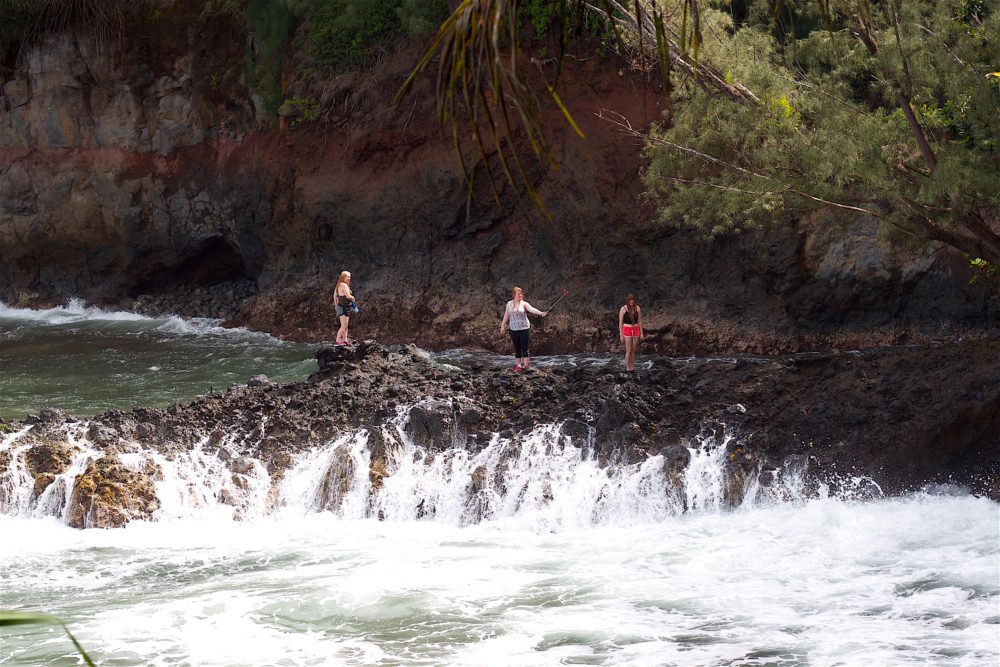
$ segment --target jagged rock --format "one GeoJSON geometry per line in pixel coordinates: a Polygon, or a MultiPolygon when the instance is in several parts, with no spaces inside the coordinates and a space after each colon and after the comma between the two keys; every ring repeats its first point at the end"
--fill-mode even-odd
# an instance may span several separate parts
{"type": "Polygon", "coordinates": [[[372,493],[376,493],[381,489],[383,479],[389,476],[386,465],[384,460],[373,460],[370,465],[369,472],[369,479],[371,483],[371,489],[372,493]]]}
{"type": "Polygon", "coordinates": [[[371,429],[368,433],[368,438],[367,442],[370,453],[371,461],[380,461],[384,464],[387,460],[388,454],[388,448],[386,440],[380,429],[371,429]]]}
{"type": "Polygon", "coordinates": [[[25,457],[29,472],[35,477],[34,494],[36,498],[50,485],[57,475],[63,473],[72,461],[73,456],[77,449],[64,442],[43,442],[28,448],[25,457]]]}
{"type": "Polygon", "coordinates": [[[274,384],[267,375],[259,374],[251,377],[248,381],[248,387],[254,388],[265,387],[272,387],[274,384]]]}
{"type": "MultiPolygon", "coordinates": [[[[380,387],[397,386],[400,405],[414,405],[401,428],[421,448],[424,466],[462,446],[476,453],[498,436],[505,444],[499,460],[490,470],[476,470],[470,480],[463,522],[487,517],[496,497],[524,491],[506,488],[505,475],[520,458],[524,439],[536,425],[561,423],[561,446],[592,446],[600,465],[637,463],[662,454],[665,483],[678,488],[690,457],[685,443],[707,439],[707,446],[727,440],[725,499],[735,505],[759,470],[779,468],[788,460],[807,461],[811,479],[830,471],[868,475],[887,493],[899,493],[937,480],[966,485],[976,492],[997,495],[1000,460],[995,445],[1000,422],[1000,344],[990,341],[834,356],[798,364],[797,358],[756,359],[752,377],[722,362],[690,364],[668,359],[648,358],[649,374],[618,383],[600,369],[535,368],[529,376],[514,376],[509,369],[481,365],[443,367],[417,351],[369,346],[354,368],[317,376],[308,382],[244,389],[160,411],[110,412],[92,419],[88,430],[108,454],[90,463],[77,482],[69,515],[72,525],[114,525],[149,516],[156,508],[153,482],[164,474],[149,457],[139,473],[121,466],[115,450],[134,451],[133,432],[143,447],[170,459],[202,443],[221,443],[225,433],[233,436],[217,454],[234,475],[228,501],[242,508],[236,497],[260,460],[272,480],[265,506],[275,507],[282,478],[299,455],[339,434],[367,429],[370,467],[356,471],[343,451],[326,472],[317,504],[334,510],[358,474],[367,475],[374,495],[394,470],[397,450],[395,415],[380,387]],[[686,386],[704,382],[704,397],[693,403],[676,400],[686,386]],[[464,397],[454,397],[451,385],[458,378],[475,389],[464,397]],[[899,421],[897,400],[907,404],[909,419],[899,421]],[[540,386],[552,395],[552,400],[536,401],[540,386]],[[856,414],[866,415],[863,424],[844,417],[856,414]],[[777,381],[787,388],[778,395],[771,390],[777,381]]],[[[47,425],[37,420],[3,423],[9,434],[33,425],[25,437],[33,442],[27,453],[38,493],[72,461],[64,421],[47,425]]],[[[10,466],[11,447],[0,452],[1,468],[10,466]]],[[[437,509],[426,503],[420,511],[431,514],[437,509]]]]}
{"type": "Polygon", "coordinates": [[[352,369],[355,365],[364,361],[377,361],[384,362],[388,360],[389,354],[385,348],[373,340],[367,339],[361,342],[351,345],[344,345],[320,348],[315,355],[319,368],[315,376],[319,377],[352,369]]]}
{"type": "Polygon", "coordinates": [[[340,447],[335,451],[329,467],[323,477],[317,495],[317,505],[320,510],[337,511],[340,507],[345,496],[353,484],[355,472],[355,465],[346,447],[340,447]]]}
{"type": "Polygon", "coordinates": [[[49,407],[40,411],[38,416],[40,421],[44,424],[55,424],[67,422],[67,413],[59,408],[49,407]]]}
{"type": "Polygon", "coordinates": [[[686,447],[679,445],[669,445],[660,450],[659,454],[663,455],[664,461],[664,470],[672,475],[676,475],[682,473],[687,466],[690,460],[690,452],[686,447]]]}
{"type": "Polygon", "coordinates": [[[252,458],[245,456],[239,456],[230,463],[230,470],[234,473],[242,475],[249,475],[253,473],[255,469],[255,462],[252,458]]]}
{"type": "Polygon", "coordinates": [[[443,450],[452,446],[455,440],[455,428],[454,409],[450,402],[444,401],[436,401],[415,406],[410,410],[409,417],[404,430],[414,444],[429,449],[443,450]]]}
{"type": "Polygon", "coordinates": [[[457,399],[455,403],[454,416],[456,424],[458,436],[467,435],[475,432],[483,422],[484,416],[481,408],[471,401],[463,399],[457,399]]]}
{"type": "Polygon", "coordinates": [[[613,430],[602,432],[596,447],[598,458],[602,465],[606,465],[611,462],[631,464],[643,460],[647,455],[647,449],[642,445],[649,444],[649,439],[635,422],[629,422],[613,430]]]}
{"type": "Polygon", "coordinates": [[[90,441],[96,445],[101,446],[107,446],[112,443],[116,443],[120,440],[120,435],[117,431],[102,424],[95,422],[92,423],[87,432],[87,436],[90,441]]]}
{"type": "Polygon", "coordinates": [[[463,525],[479,523],[490,518],[493,511],[490,494],[487,487],[489,477],[489,473],[485,466],[478,466],[471,475],[467,491],[468,497],[463,511],[462,520],[463,525]]]}
{"type": "Polygon", "coordinates": [[[137,472],[126,467],[115,456],[107,455],[88,462],[86,469],[75,480],[67,511],[67,524],[76,528],[94,527],[99,528],[121,527],[131,520],[148,520],[160,506],[153,479],[144,472],[137,472]]]}
{"type": "Polygon", "coordinates": [[[573,445],[579,447],[586,445],[591,434],[591,430],[588,425],[574,418],[570,418],[565,420],[562,425],[562,434],[570,438],[573,445]]]}

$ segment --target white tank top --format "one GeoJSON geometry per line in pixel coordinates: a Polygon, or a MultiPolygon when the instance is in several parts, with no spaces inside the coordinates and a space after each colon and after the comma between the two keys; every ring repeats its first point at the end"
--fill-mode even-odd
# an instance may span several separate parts
{"type": "Polygon", "coordinates": [[[523,299],[519,310],[514,310],[513,299],[507,303],[507,308],[509,316],[509,329],[512,331],[525,330],[531,328],[524,305],[523,299]]]}

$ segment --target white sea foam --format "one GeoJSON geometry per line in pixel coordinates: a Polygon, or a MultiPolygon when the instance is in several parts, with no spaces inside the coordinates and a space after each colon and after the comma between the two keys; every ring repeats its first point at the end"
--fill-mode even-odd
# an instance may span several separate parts
{"type": "Polygon", "coordinates": [[[81,300],[71,298],[66,306],[59,306],[47,309],[27,309],[11,307],[0,301],[0,318],[52,325],[58,325],[91,320],[102,321],[146,321],[152,319],[135,313],[120,311],[107,311],[94,306],[85,306],[81,300]]]}
{"type": "MultiPolygon", "coordinates": [[[[580,663],[643,665],[793,664],[994,666],[1000,658],[1000,549],[997,538],[1000,505],[970,496],[921,495],[854,503],[829,498],[756,507],[748,511],[689,513],[629,526],[591,525],[540,533],[527,523],[493,522],[464,527],[436,521],[352,520],[328,512],[263,518],[243,523],[209,517],[134,524],[122,530],[76,532],[48,520],[0,517],[0,607],[26,608],[25,601],[62,616],[98,663],[231,665],[398,664],[521,665],[580,663]]],[[[40,636],[28,628],[7,628],[3,654],[16,664],[58,665],[73,649],[60,635],[40,636]]]]}
{"type": "Polygon", "coordinates": [[[253,332],[244,328],[229,328],[220,326],[223,320],[206,318],[183,318],[175,315],[152,317],[126,311],[107,310],[94,306],[86,306],[80,299],[70,299],[67,305],[44,309],[27,309],[11,307],[0,301],[0,321],[4,320],[37,326],[64,327],[73,325],[95,328],[115,327],[121,330],[138,332],[151,330],[175,336],[198,335],[220,336],[230,340],[265,341],[281,345],[280,340],[261,332],[253,332]]]}

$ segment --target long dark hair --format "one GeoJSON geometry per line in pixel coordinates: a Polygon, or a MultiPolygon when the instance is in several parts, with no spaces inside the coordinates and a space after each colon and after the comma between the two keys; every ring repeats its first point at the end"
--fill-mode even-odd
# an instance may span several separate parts
{"type": "Polygon", "coordinates": [[[626,307],[633,322],[636,322],[637,312],[637,307],[633,293],[628,293],[625,299],[626,303],[626,307]]]}

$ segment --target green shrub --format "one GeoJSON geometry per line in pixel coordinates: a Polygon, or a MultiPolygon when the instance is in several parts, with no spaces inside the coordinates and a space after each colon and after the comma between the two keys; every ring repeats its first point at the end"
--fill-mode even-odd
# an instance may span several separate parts
{"type": "Polygon", "coordinates": [[[1000,268],[996,264],[992,264],[980,258],[970,259],[970,265],[976,272],[969,281],[969,285],[975,285],[982,278],[989,280],[997,279],[1000,274],[1000,268]]]}
{"type": "Polygon", "coordinates": [[[447,6],[444,0],[322,0],[310,17],[309,39],[313,55],[320,64],[342,69],[369,66],[379,59],[378,51],[398,36],[418,36],[435,31],[447,16],[447,6]]]}
{"type": "Polygon", "coordinates": [[[446,0],[402,0],[401,5],[395,9],[399,18],[401,32],[408,37],[419,37],[430,34],[435,33],[447,18],[449,13],[446,0]]]}
{"type": "Polygon", "coordinates": [[[312,97],[308,98],[295,97],[284,101],[279,110],[279,115],[292,118],[289,122],[290,127],[294,128],[302,124],[314,122],[319,116],[322,106],[319,101],[312,97]]]}
{"type": "Polygon", "coordinates": [[[287,3],[277,0],[250,0],[247,7],[247,19],[254,37],[252,50],[248,45],[248,72],[250,85],[258,90],[269,115],[275,116],[284,98],[281,82],[281,75],[298,19],[287,3]]]}
{"type": "Polygon", "coordinates": [[[557,5],[549,0],[528,0],[530,1],[522,4],[518,7],[521,20],[529,23],[533,30],[535,39],[542,37],[548,33],[552,23],[553,17],[556,15],[557,5]]]}
{"type": "Polygon", "coordinates": [[[372,50],[377,41],[399,28],[399,18],[395,12],[395,2],[380,0],[329,0],[312,17],[309,37],[314,55],[322,64],[349,68],[368,64],[375,59],[372,50]]]}

